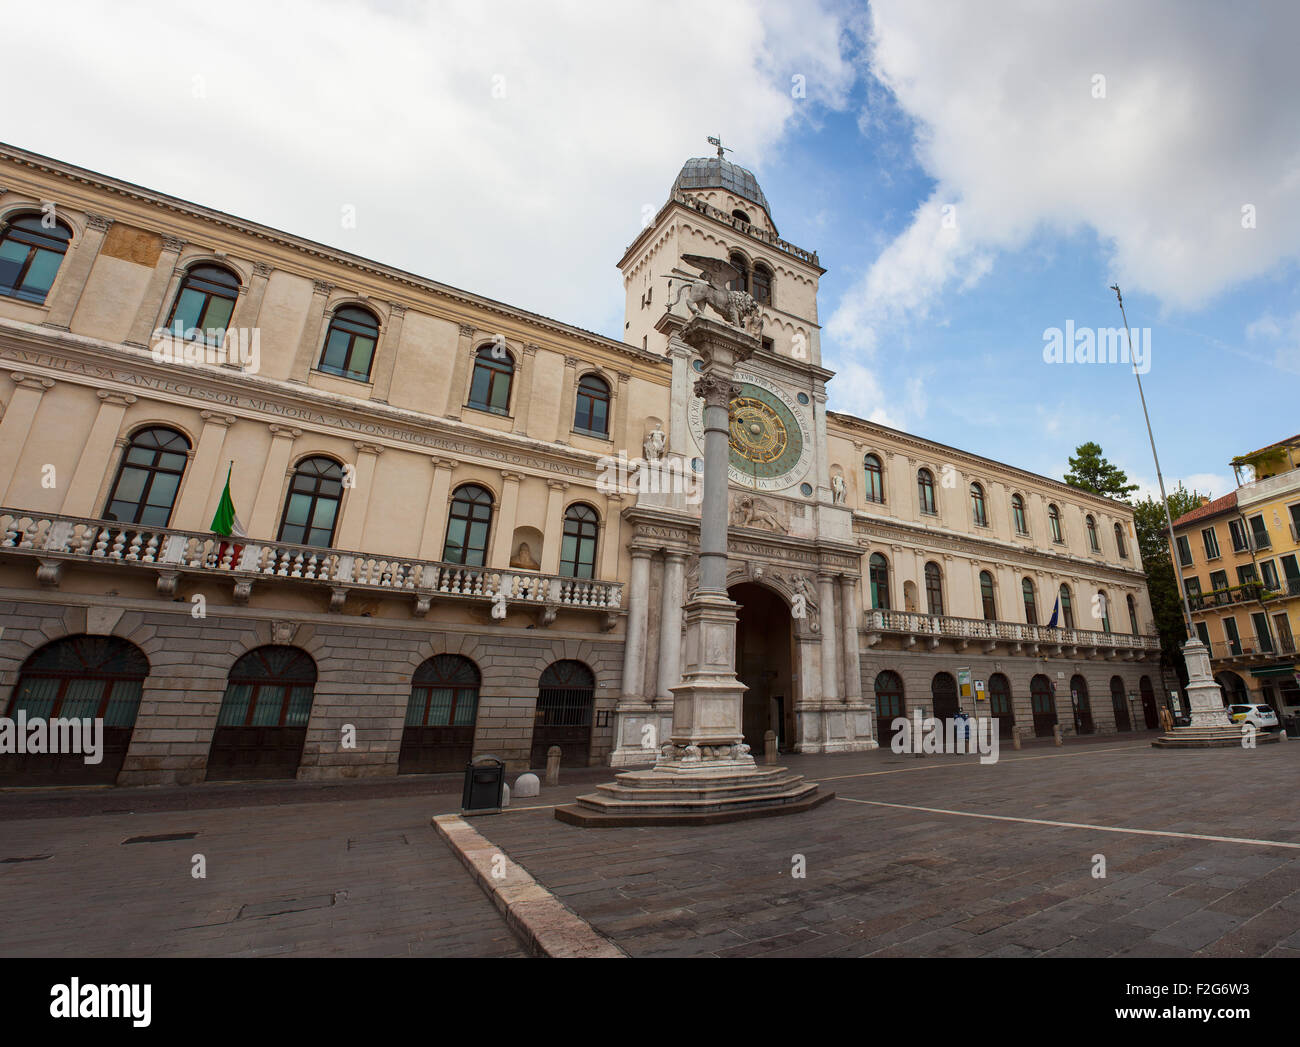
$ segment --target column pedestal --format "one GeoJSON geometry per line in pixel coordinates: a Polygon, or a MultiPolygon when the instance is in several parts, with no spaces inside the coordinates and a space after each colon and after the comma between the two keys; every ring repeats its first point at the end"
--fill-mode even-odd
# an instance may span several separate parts
{"type": "MultiPolygon", "coordinates": [[[[1184,644],[1183,651],[1189,677],[1186,689],[1190,706],[1190,726],[1177,727],[1153,741],[1152,746],[1157,748],[1196,749],[1215,747],[1243,747],[1247,733],[1241,726],[1232,724],[1225,710],[1220,686],[1214,680],[1208,651],[1199,638],[1193,637],[1184,644]]],[[[1281,741],[1283,734],[1254,731],[1252,741],[1255,745],[1281,741]]]]}

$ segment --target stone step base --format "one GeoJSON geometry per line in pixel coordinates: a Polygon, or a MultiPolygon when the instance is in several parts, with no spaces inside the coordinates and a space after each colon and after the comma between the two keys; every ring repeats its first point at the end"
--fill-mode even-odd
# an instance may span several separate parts
{"type": "MultiPolygon", "coordinates": [[[[1152,741],[1151,746],[1158,748],[1181,749],[1204,748],[1224,748],[1241,747],[1243,736],[1240,726],[1221,726],[1219,727],[1178,727],[1152,741]]],[[[1281,732],[1256,731],[1253,742],[1257,745],[1282,741],[1283,736],[1281,732]]]]}
{"type": "Polygon", "coordinates": [[[834,798],[834,793],[817,789],[816,783],[808,783],[810,788],[803,790],[801,795],[772,797],[759,800],[752,797],[743,807],[730,806],[719,810],[715,802],[712,809],[697,809],[686,807],[674,807],[670,810],[655,812],[639,809],[629,809],[624,804],[608,804],[589,806],[583,803],[591,797],[578,797],[578,803],[556,807],[555,814],[557,820],[580,827],[634,827],[694,825],[709,825],[799,813],[813,809],[834,798]]]}
{"type": "Polygon", "coordinates": [[[804,798],[818,789],[817,784],[804,781],[803,776],[791,775],[768,786],[727,787],[709,784],[656,789],[626,789],[616,785],[602,786],[600,792],[577,797],[577,804],[594,809],[616,809],[656,812],[670,812],[676,810],[718,810],[743,808],[756,803],[784,803],[804,798]]]}

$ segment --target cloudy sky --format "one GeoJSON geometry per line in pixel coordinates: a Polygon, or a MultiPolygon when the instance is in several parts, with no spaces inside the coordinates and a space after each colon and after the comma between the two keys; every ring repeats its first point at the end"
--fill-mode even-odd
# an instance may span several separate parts
{"type": "Polygon", "coordinates": [[[5,49],[6,81],[41,86],[0,119],[1,140],[205,204],[617,337],[624,299],[615,263],[688,157],[709,154],[705,137],[718,134],[760,179],[783,237],[821,254],[823,358],[835,371],[830,406],[1059,478],[1075,446],[1090,439],[1146,487],[1155,481],[1132,370],[1124,363],[1046,363],[1044,331],[1120,326],[1112,284],[1119,281],[1134,330],[1150,329],[1150,367],[1143,380],[1166,475],[1217,496],[1232,488],[1230,457],[1300,431],[1300,264],[1300,5],[1149,0],[1058,2],[887,0],[866,5],[689,0],[425,3],[412,0],[167,3],[51,1],[6,12],[9,39],[45,43],[5,49]]]}

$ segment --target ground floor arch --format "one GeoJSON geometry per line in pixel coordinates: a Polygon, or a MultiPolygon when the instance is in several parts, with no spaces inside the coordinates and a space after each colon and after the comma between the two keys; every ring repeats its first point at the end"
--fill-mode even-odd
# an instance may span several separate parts
{"type": "Polygon", "coordinates": [[[1071,678],[1070,689],[1075,731],[1077,735],[1085,735],[1094,733],[1095,729],[1090,703],[1087,681],[1081,674],[1076,674],[1071,678]]]}
{"type": "Polygon", "coordinates": [[[1053,729],[1058,722],[1054,691],[1051,681],[1045,674],[1036,674],[1031,681],[1031,709],[1036,737],[1047,737],[1053,735],[1053,729]]]}
{"type": "Polygon", "coordinates": [[[314,697],[317,669],[313,658],[298,647],[268,644],[248,652],[236,661],[231,669],[208,756],[207,780],[233,780],[295,778],[300,764],[314,697]]]}
{"type": "Polygon", "coordinates": [[[595,676],[590,667],[583,662],[571,659],[563,659],[552,663],[540,674],[530,754],[531,767],[540,768],[546,767],[548,750],[555,745],[561,749],[561,767],[587,767],[590,759],[595,691],[595,676]]]}
{"type": "Polygon", "coordinates": [[[793,664],[793,620],[786,601],[773,590],[754,582],[743,582],[729,587],[728,596],[739,604],[736,646],[736,676],[747,689],[744,696],[742,720],[744,739],[756,756],[764,752],[766,731],[776,732],[779,748],[790,749],[796,742],[793,664]]]}
{"type": "Polygon", "coordinates": [[[1015,724],[1015,718],[1010,683],[1007,676],[1002,673],[993,673],[989,680],[989,713],[998,719],[1000,737],[1006,739],[1011,737],[1015,724]]]}
{"type": "Polygon", "coordinates": [[[1159,725],[1159,716],[1157,703],[1152,682],[1149,676],[1143,675],[1139,682],[1139,691],[1143,712],[1144,722],[1147,729],[1156,729],[1159,725]]]}
{"type": "Polygon", "coordinates": [[[1123,680],[1117,675],[1111,678],[1110,684],[1113,712],[1118,731],[1129,731],[1133,729],[1130,715],[1128,702],[1123,680]]]}
{"type": "Polygon", "coordinates": [[[1216,677],[1216,682],[1220,685],[1225,706],[1233,704],[1245,704],[1251,701],[1246,683],[1240,675],[1228,670],[1219,673],[1216,677]]]}
{"type": "Polygon", "coordinates": [[[955,679],[950,673],[944,672],[936,673],[931,681],[932,703],[932,714],[936,719],[945,720],[956,716],[959,711],[959,703],[957,687],[955,679]]]}
{"type": "Polygon", "coordinates": [[[413,675],[398,761],[398,774],[461,772],[472,757],[481,678],[478,668],[470,659],[454,654],[438,654],[422,663],[413,675]]]}

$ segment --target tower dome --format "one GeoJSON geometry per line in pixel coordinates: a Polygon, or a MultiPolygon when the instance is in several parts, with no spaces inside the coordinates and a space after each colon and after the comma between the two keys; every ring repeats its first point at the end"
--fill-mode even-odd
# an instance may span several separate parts
{"type": "Polygon", "coordinates": [[[762,207],[770,222],[771,214],[768,202],[753,173],[747,169],[720,157],[703,157],[688,159],[673,183],[672,192],[717,188],[725,190],[762,207]]]}

